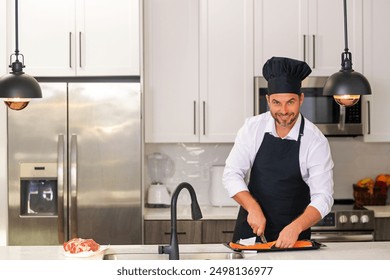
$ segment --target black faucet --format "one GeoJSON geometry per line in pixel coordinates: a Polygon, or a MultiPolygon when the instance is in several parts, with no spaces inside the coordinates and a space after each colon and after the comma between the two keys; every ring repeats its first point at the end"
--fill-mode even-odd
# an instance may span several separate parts
{"type": "Polygon", "coordinates": [[[159,248],[159,254],[169,254],[169,260],[179,260],[179,250],[177,234],[177,202],[178,196],[181,190],[185,188],[189,191],[191,198],[191,212],[193,220],[198,220],[202,218],[202,214],[199,206],[195,192],[193,188],[189,183],[184,182],[180,183],[174,192],[171,199],[171,228],[170,245],[164,245],[166,246],[160,245],[159,248]]]}

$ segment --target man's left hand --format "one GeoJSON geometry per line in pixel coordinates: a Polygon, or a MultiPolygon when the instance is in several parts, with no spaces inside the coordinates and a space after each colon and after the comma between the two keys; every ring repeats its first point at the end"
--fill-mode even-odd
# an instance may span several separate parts
{"type": "Polygon", "coordinates": [[[282,248],[292,248],[298,239],[300,232],[300,231],[297,227],[292,224],[289,224],[280,232],[277,240],[275,244],[275,247],[282,248]]]}

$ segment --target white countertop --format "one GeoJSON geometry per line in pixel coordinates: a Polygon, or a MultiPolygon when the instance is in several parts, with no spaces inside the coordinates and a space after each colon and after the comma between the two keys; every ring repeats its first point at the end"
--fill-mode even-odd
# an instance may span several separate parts
{"type": "MultiPolygon", "coordinates": [[[[259,253],[245,253],[243,260],[248,259],[253,260],[257,259],[262,260],[390,260],[390,242],[348,242],[344,243],[325,243],[326,246],[316,250],[286,251],[259,253]]],[[[0,246],[0,260],[101,260],[104,254],[103,252],[92,257],[84,258],[72,258],[64,256],[62,246],[0,246]]],[[[158,245],[111,245],[106,252],[107,253],[157,254],[158,250],[158,245]]],[[[180,253],[224,252],[228,253],[233,252],[222,244],[184,244],[179,246],[180,253]]]]}
{"type": "MultiPolygon", "coordinates": [[[[239,206],[221,207],[216,207],[208,205],[200,205],[203,217],[203,220],[225,220],[223,219],[232,220],[236,220],[239,209],[239,206]]],[[[170,220],[171,208],[144,208],[144,220],[170,220]]],[[[191,215],[191,209],[190,205],[177,205],[177,220],[192,220],[191,215]]]]}
{"type": "MultiPolygon", "coordinates": [[[[223,207],[219,207],[208,205],[200,205],[203,216],[203,220],[236,220],[239,207],[237,206],[223,207]]],[[[170,220],[170,208],[144,208],[144,220],[170,220]]],[[[363,206],[375,212],[375,218],[385,218],[390,217],[390,204],[380,206],[363,206]]],[[[191,210],[190,205],[178,205],[177,212],[177,216],[178,220],[191,220],[191,210]]]]}
{"type": "Polygon", "coordinates": [[[375,217],[378,218],[385,218],[390,217],[390,206],[388,203],[387,205],[379,206],[363,206],[366,208],[375,212],[375,217]]]}

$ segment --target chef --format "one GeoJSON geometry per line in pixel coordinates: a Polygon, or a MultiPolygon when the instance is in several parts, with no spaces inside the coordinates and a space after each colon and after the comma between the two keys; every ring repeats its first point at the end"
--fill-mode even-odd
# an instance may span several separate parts
{"type": "Polygon", "coordinates": [[[291,248],[297,240],[310,239],[311,235],[310,228],[324,217],[330,210],[333,204],[333,162],[328,141],[316,126],[300,113],[300,108],[304,100],[304,93],[301,93],[301,81],[311,73],[311,69],[305,62],[283,57],[271,57],[263,67],[263,75],[268,83],[268,92],[266,97],[269,108],[268,112],[248,118],[237,134],[233,147],[226,161],[223,177],[223,183],[229,194],[240,206],[233,237],[233,242],[256,236],[256,241],[261,241],[260,236],[265,236],[266,241],[276,241],[275,246],[281,248],[291,248]]]}

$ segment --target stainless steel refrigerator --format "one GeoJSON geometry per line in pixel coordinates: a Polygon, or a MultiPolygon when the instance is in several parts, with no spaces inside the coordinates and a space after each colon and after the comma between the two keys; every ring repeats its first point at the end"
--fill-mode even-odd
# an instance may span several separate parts
{"type": "Polygon", "coordinates": [[[28,107],[21,111],[8,111],[8,141],[9,245],[47,245],[60,244],[74,237],[91,238],[101,244],[141,244],[142,221],[141,206],[141,166],[142,162],[141,119],[141,88],[139,83],[120,82],[100,83],[95,82],[87,83],[57,83],[46,82],[41,84],[43,95],[42,99],[32,101],[28,107]]]}

